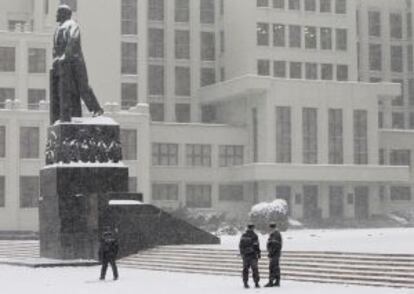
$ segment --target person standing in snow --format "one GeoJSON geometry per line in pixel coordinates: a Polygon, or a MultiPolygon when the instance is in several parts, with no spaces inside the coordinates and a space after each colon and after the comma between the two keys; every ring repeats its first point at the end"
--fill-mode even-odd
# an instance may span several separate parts
{"type": "Polygon", "coordinates": [[[282,246],[282,237],[280,232],[279,232],[275,223],[271,223],[269,226],[271,230],[268,239],[267,244],[267,248],[269,260],[269,282],[264,287],[280,287],[280,261],[282,246]]]}
{"type": "Polygon", "coordinates": [[[112,269],[113,275],[113,280],[117,280],[119,276],[117,267],[116,263],[116,259],[118,252],[119,248],[117,240],[111,231],[106,230],[103,234],[100,245],[99,252],[99,257],[102,264],[100,278],[100,280],[104,280],[106,275],[108,264],[110,264],[112,269]]]}
{"type": "Polygon", "coordinates": [[[259,281],[260,279],[258,267],[258,261],[261,257],[261,253],[260,249],[259,240],[257,235],[254,231],[254,224],[248,224],[246,232],[242,234],[239,244],[239,249],[243,262],[243,266],[242,277],[245,288],[249,288],[248,279],[249,274],[249,270],[251,267],[254,282],[256,288],[260,288],[259,281]]]}

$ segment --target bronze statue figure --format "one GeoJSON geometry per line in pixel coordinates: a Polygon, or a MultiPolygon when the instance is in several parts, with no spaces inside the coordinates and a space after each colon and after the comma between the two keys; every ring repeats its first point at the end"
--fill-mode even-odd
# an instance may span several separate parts
{"type": "Polygon", "coordinates": [[[89,85],[86,67],[81,47],[80,32],[79,26],[72,18],[72,11],[68,5],[60,5],[57,11],[56,20],[59,24],[54,35],[53,58],[53,67],[50,74],[51,99],[50,104],[50,123],[52,124],[59,119],[62,122],[70,122],[72,117],[82,117],[81,104],[81,97],[88,109],[95,116],[103,115],[103,110],[99,104],[95,95],[92,89],[89,85]]]}

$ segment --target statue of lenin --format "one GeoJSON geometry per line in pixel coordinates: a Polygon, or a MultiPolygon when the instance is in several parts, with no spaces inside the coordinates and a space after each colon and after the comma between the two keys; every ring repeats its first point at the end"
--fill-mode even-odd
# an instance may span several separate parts
{"type": "Polygon", "coordinates": [[[60,5],[57,11],[56,20],[59,24],[54,35],[53,58],[53,67],[50,74],[50,91],[51,95],[50,108],[50,123],[52,124],[59,119],[62,122],[70,122],[72,117],[82,117],[81,101],[80,98],[82,99],[93,116],[98,116],[103,114],[103,110],[99,104],[93,91],[89,85],[86,67],[81,47],[80,33],[79,26],[72,18],[72,11],[68,5],[60,5]]]}

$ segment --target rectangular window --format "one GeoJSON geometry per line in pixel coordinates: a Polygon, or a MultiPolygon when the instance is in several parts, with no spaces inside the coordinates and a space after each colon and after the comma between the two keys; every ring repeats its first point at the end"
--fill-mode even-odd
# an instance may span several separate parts
{"type": "Polygon", "coordinates": [[[333,78],[333,65],[331,64],[321,64],[321,79],[324,80],[332,80],[333,78]]]}
{"type": "Polygon", "coordinates": [[[381,71],[382,67],[382,51],[381,44],[369,44],[369,66],[370,70],[381,71]]]}
{"type": "Polygon", "coordinates": [[[215,20],[215,4],[214,0],[200,0],[200,22],[203,24],[214,24],[215,20]]]}
{"type": "Polygon", "coordinates": [[[368,14],[368,20],[369,32],[369,36],[378,37],[382,36],[381,35],[381,13],[378,11],[369,11],[368,14]]]}
{"type": "Polygon", "coordinates": [[[20,130],[20,158],[24,159],[35,158],[39,158],[39,128],[37,127],[21,127],[20,130]]]}
{"type": "Polygon", "coordinates": [[[347,6],[346,8],[347,5],[346,0],[336,0],[335,3],[335,12],[338,14],[346,14],[347,8],[346,10],[347,6]]]}
{"type": "Polygon", "coordinates": [[[336,50],[345,51],[347,50],[347,29],[336,29],[336,50]]]}
{"type": "Polygon", "coordinates": [[[291,62],[289,63],[290,67],[290,78],[295,79],[301,79],[302,77],[302,63],[300,62],[291,62]]]}
{"type": "Polygon", "coordinates": [[[337,80],[340,81],[348,81],[348,66],[346,65],[337,65],[337,80]]]}
{"type": "Polygon", "coordinates": [[[291,198],[292,190],[290,186],[281,185],[277,185],[279,186],[276,186],[276,199],[281,199],[285,200],[288,207],[288,215],[292,214],[291,213],[291,205],[292,203],[291,198]]]}
{"type": "Polygon", "coordinates": [[[163,21],[164,17],[164,0],[148,0],[148,18],[149,20],[158,21],[163,21]]]}
{"type": "Polygon", "coordinates": [[[368,130],[368,125],[367,110],[354,110],[354,164],[368,164],[368,136],[367,138],[368,130]]]}
{"type": "Polygon", "coordinates": [[[378,126],[379,128],[383,128],[384,118],[384,113],[380,111],[378,113],[378,126]]]}
{"type": "Polygon", "coordinates": [[[186,144],[186,165],[189,166],[201,166],[210,167],[211,165],[211,145],[203,144],[186,144]]]}
{"type": "Polygon", "coordinates": [[[278,47],[284,47],[285,45],[285,25],[281,24],[273,24],[273,46],[278,47]]]}
{"type": "Polygon", "coordinates": [[[4,176],[0,176],[0,207],[5,207],[5,178],[4,176]]]}
{"type": "Polygon", "coordinates": [[[175,111],[176,121],[181,123],[185,123],[190,122],[190,111],[191,109],[190,104],[184,103],[180,103],[175,105],[175,111]]]}
{"type": "Polygon", "coordinates": [[[316,27],[311,26],[307,26],[304,28],[305,40],[305,48],[310,49],[316,49],[317,43],[317,36],[316,27]]]}
{"type": "Polygon", "coordinates": [[[132,43],[122,42],[121,45],[122,56],[121,65],[121,73],[124,74],[137,74],[137,43],[132,43]]]}
{"type": "Polygon", "coordinates": [[[304,7],[305,11],[316,11],[316,0],[304,0],[304,7]]]}
{"type": "Polygon", "coordinates": [[[187,30],[175,30],[175,58],[178,59],[189,59],[190,57],[190,32],[187,30]]]}
{"type": "Polygon", "coordinates": [[[148,94],[151,95],[164,95],[164,67],[161,65],[149,65],[148,68],[148,94]]]}
{"type": "Polygon", "coordinates": [[[274,61],[273,64],[273,71],[274,77],[285,78],[286,78],[286,61],[274,61]]]}
{"type": "Polygon", "coordinates": [[[303,163],[308,164],[316,164],[318,161],[318,140],[317,135],[318,137],[317,120],[317,108],[303,108],[302,113],[302,121],[303,143],[303,163]]]}
{"type": "Polygon", "coordinates": [[[289,2],[289,9],[292,10],[300,10],[300,0],[288,0],[289,2]]]}
{"type": "Polygon", "coordinates": [[[159,201],[178,201],[178,194],[179,188],[178,184],[168,183],[153,183],[152,186],[152,200],[159,201]]]}
{"type": "Polygon", "coordinates": [[[206,61],[214,61],[215,59],[215,37],[214,32],[201,32],[201,60],[206,61]]]}
{"type": "Polygon", "coordinates": [[[149,104],[151,120],[154,121],[164,121],[164,104],[162,103],[151,103],[149,104]]]}
{"type": "Polygon", "coordinates": [[[201,108],[201,114],[202,122],[205,123],[212,123],[216,121],[217,114],[216,116],[217,111],[216,106],[212,105],[203,105],[201,108]]]}
{"type": "Polygon", "coordinates": [[[380,148],[379,151],[379,165],[385,165],[385,150],[382,148],[380,148]]]}
{"type": "Polygon", "coordinates": [[[45,101],[46,99],[46,90],[44,89],[28,89],[28,109],[31,110],[37,110],[39,109],[40,101],[45,101]]]}
{"type": "Polygon", "coordinates": [[[405,128],[404,119],[404,113],[402,112],[392,112],[392,128],[397,129],[403,129],[405,128]]]}
{"type": "Polygon", "coordinates": [[[211,189],[211,185],[187,185],[186,188],[186,206],[189,208],[211,208],[212,204],[211,189]]]}
{"type": "Polygon", "coordinates": [[[243,164],[244,156],[244,147],[241,145],[220,145],[219,148],[219,166],[222,167],[241,165],[243,164]]]}
{"type": "Polygon", "coordinates": [[[189,22],[189,17],[190,13],[189,2],[191,0],[175,0],[175,22],[189,22]]]}
{"type": "Polygon", "coordinates": [[[331,0],[320,0],[320,12],[323,13],[327,13],[331,12],[332,8],[331,7],[331,0]]]}
{"type": "Polygon", "coordinates": [[[398,13],[390,13],[390,34],[391,38],[398,39],[402,39],[402,14],[398,13]]]}
{"type": "Polygon", "coordinates": [[[403,166],[411,166],[411,151],[408,149],[400,149],[396,150],[391,150],[390,153],[390,165],[403,166]]]}
{"type": "Polygon", "coordinates": [[[200,79],[201,87],[210,85],[215,83],[216,78],[215,77],[215,69],[213,68],[201,68],[201,75],[200,79]]]}
{"type": "Polygon", "coordinates": [[[413,51],[413,45],[407,45],[407,68],[408,72],[412,73],[413,71],[414,64],[413,51]]]}
{"type": "Polygon", "coordinates": [[[188,67],[175,67],[175,95],[180,96],[190,96],[191,92],[190,72],[190,68],[188,67]]]}
{"type": "Polygon", "coordinates": [[[273,8],[284,9],[285,7],[285,0],[273,0],[273,8]]]}
{"type": "Polygon", "coordinates": [[[138,102],[138,91],[137,84],[135,83],[122,83],[121,86],[121,109],[127,110],[131,108],[136,106],[138,102]]]}
{"type": "Polygon", "coordinates": [[[222,67],[220,69],[220,81],[225,81],[226,77],[225,76],[225,69],[226,68],[222,67]]]}
{"type": "Polygon", "coordinates": [[[257,63],[257,71],[258,75],[266,76],[270,75],[270,61],[268,60],[258,60],[257,63]]]}
{"type": "Polygon", "coordinates": [[[120,139],[122,147],[122,151],[123,159],[126,160],[137,160],[137,130],[133,129],[121,129],[120,132],[120,139]]]}
{"type": "Polygon", "coordinates": [[[178,144],[164,143],[152,143],[152,165],[157,166],[177,166],[178,164],[178,144]]]}
{"type": "Polygon", "coordinates": [[[403,53],[402,46],[391,46],[391,70],[394,72],[403,72],[403,53]]]}
{"type": "Polygon", "coordinates": [[[276,107],[276,162],[281,163],[291,163],[291,111],[290,107],[276,107]]]}
{"type": "Polygon", "coordinates": [[[257,4],[256,2],[257,7],[268,7],[269,5],[269,0],[257,0],[257,4]]]}
{"type": "Polygon", "coordinates": [[[329,164],[343,164],[343,128],[342,109],[329,109],[329,124],[328,137],[329,159],[329,164]]]}
{"type": "Polygon", "coordinates": [[[237,202],[244,201],[244,192],[243,185],[220,185],[219,188],[219,201],[233,202],[237,202]]]}
{"type": "Polygon", "coordinates": [[[391,103],[393,107],[394,106],[402,106],[404,103],[403,95],[404,91],[404,81],[401,79],[392,79],[392,82],[395,83],[399,83],[401,87],[401,91],[402,95],[399,95],[394,98],[391,103]]]}
{"type": "Polygon", "coordinates": [[[412,24],[413,26],[412,19],[412,13],[407,13],[406,16],[407,32],[407,38],[410,39],[411,39],[413,35],[413,31],[412,24]]]}
{"type": "Polygon", "coordinates": [[[224,31],[220,31],[220,53],[224,53],[225,51],[225,36],[224,31]]]}
{"type": "Polygon", "coordinates": [[[29,48],[28,51],[28,72],[31,73],[46,73],[46,49],[42,48],[29,48]]]}
{"type": "Polygon", "coordinates": [[[408,93],[409,103],[410,105],[414,105],[414,79],[408,79],[408,93]]]}
{"type": "Polygon", "coordinates": [[[331,50],[332,48],[332,29],[330,28],[322,28],[320,29],[321,39],[321,44],[320,45],[322,50],[331,50]]]}
{"type": "Polygon", "coordinates": [[[390,197],[391,201],[409,201],[412,199],[411,194],[411,188],[407,186],[391,186],[390,189],[390,197]]]}
{"type": "Polygon", "coordinates": [[[269,24],[265,23],[257,23],[257,45],[260,46],[269,46],[269,24]]]}
{"type": "Polygon", "coordinates": [[[148,31],[148,56],[154,58],[163,58],[164,56],[164,31],[163,29],[155,28],[149,28],[148,31]]]}
{"type": "Polygon", "coordinates": [[[306,63],[305,66],[306,79],[313,80],[317,80],[318,78],[318,64],[316,63],[306,63]]]}
{"type": "Polygon", "coordinates": [[[329,186],[329,212],[330,218],[340,219],[343,218],[344,214],[344,187],[342,186],[329,186]]]}
{"type": "Polygon", "coordinates": [[[300,48],[301,46],[301,27],[296,25],[289,25],[289,47],[294,48],[300,48]]]}
{"type": "Polygon", "coordinates": [[[4,126],[0,126],[0,158],[4,158],[6,155],[6,127],[4,126]]]}
{"type": "Polygon", "coordinates": [[[414,112],[410,112],[409,124],[409,128],[412,129],[414,129],[414,112]]]}
{"type": "Polygon", "coordinates": [[[23,208],[33,208],[38,207],[39,193],[39,177],[35,176],[21,176],[20,179],[20,207],[23,208]]]}
{"type": "Polygon", "coordinates": [[[0,72],[14,72],[15,70],[16,59],[15,56],[15,48],[13,47],[0,47],[0,72]]]}
{"type": "Polygon", "coordinates": [[[137,33],[137,0],[122,0],[121,5],[121,33],[124,35],[136,35],[137,33]]]}

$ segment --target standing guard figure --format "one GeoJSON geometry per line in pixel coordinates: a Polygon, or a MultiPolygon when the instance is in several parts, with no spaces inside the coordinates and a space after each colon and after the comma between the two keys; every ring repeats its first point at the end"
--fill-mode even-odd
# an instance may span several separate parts
{"type": "Polygon", "coordinates": [[[50,74],[50,91],[51,95],[50,108],[50,123],[52,124],[59,119],[63,122],[70,122],[72,117],[82,117],[80,97],[84,101],[89,111],[93,112],[93,116],[98,116],[103,114],[103,110],[99,104],[95,95],[88,83],[88,79],[86,67],[81,47],[80,31],[78,24],[72,18],[72,11],[68,5],[59,5],[57,12],[56,19],[59,24],[54,35],[53,58],[53,67],[50,74]]]}
{"type": "Polygon", "coordinates": [[[272,231],[269,235],[267,243],[267,247],[269,260],[269,282],[264,287],[280,287],[280,261],[282,246],[282,237],[280,232],[279,232],[275,223],[271,223],[269,226],[272,231]]]}
{"type": "Polygon", "coordinates": [[[249,288],[248,281],[249,272],[249,268],[251,268],[254,282],[256,288],[260,288],[259,281],[260,279],[258,267],[258,261],[261,257],[261,254],[259,242],[257,234],[254,231],[254,224],[248,224],[246,232],[242,234],[239,245],[240,254],[243,260],[243,268],[242,275],[244,286],[245,288],[249,288]]]}
{"type": "Polygon", "coordinates": [[[118,271],[116,263],[116,259],[118,252],[119,247],[118,242],[114,235],[110,230],[106,230],[103,234],[99,250],[99,257],[102,264],[100,278],[100,280],[105,280],[106,272],[109,263],[111,265],[113,274],[113,279],[116,280],[118,279],[118,271]]]}

